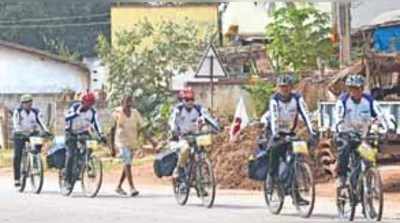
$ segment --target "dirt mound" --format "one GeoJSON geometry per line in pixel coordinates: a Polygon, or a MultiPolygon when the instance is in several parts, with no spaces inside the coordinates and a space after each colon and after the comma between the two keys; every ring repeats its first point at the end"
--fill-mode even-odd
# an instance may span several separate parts
{"type": "Polygon", "coordinates": [[[237,142],[229,142],[229,130],[227,130],[215,137],[213,148],[210,154],[211,159],[213,163],[218,186],[225,189],[260,189],[262,185],[261,183],[252,180],[248,178],[248,168],[247,168],[249,157],[255,152],[256,146],[256,139],[260,132],[259,128],[253,127],[249,127],[244,129],[237,142]]]}
{"type": "MultiPolygon", "coordinates": [[[[210,153],[210,156],[213,163],[218,186],[224,189],[243,189],[258,190],[262,188],[262,182],[259,182],[249,179],[248,174],[248,161],[250,156],[254,154],[257,147],[256,143],[256,139],[261,133],[261,129],[254,127],[247,127],[242,132],[237,142],[229,142],[229,131],[228,129],[215,137],[213,147],[210,153]]],[[[329,175],[323,167],[325,165],[315,160],[319,160],[322,158],[319,152],[313,151],[316,153],[311,155],[311,159],[307,159],[313,168],[316,182],[319,183],[327,182],[333,178],[329,175]]]]}
{"type": "Polygon", "coordinates": [[[391,171],[382,171],[381,173],[383,176],[384,192],[400,192],[400,174],[398,170],[395,170],[391,171]]]}

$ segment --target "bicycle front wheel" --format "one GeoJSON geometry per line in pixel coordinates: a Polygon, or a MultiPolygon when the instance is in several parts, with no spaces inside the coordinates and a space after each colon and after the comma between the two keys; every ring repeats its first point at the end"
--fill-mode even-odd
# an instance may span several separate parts
{"type": "Polygon", "coordinates": [[[292,186],[292,197],[297,210],[301,217],[306,218],[310,217],[312,213],[314,208],[315,198],[315,186],[313,174],[310,167],[308,163],[304,162],[296,162],[295,167],[294,176],[292,186]]]}
{"type": "Polygon", "coordinates": [[[185,166],[185,172],[184,176],[182,176],[175,178],[175,176],[172,180],[172,183],[174,196],[178,204],[182,206],[186,204],[189,198],[191,185],[190,184],[192,177],[192,169],[193,165],[188,166],[188,171],[187,171],[185,166]]]}
{"type": "Polygon", "coordinates": [[[24,192],[26,185],[26,183],[28,175],[29,169],[30,169],[29,164],[30,164],[28,159],[27,154],[26,152],[23,152],[21,159],[20,176],[20,180],[21,186],[19,187],[18,192],[24,192]]]}
{"type": "Polygon", "coordinates": [[[101,161],[94,156],[91,156],[85,166],[83,168],[81,174],[81,185],[83,193],[88,197],[93,197],[97,196],[98,192],[99,192],[102,185],[103,174],[102,163],[101,161]]]}
{"type": "Polygon", "coordinates": [[[284,190],[277,177],[273,177],[269,174],[268,173],[266,179],[264,182],[264,195],[266,203],[268,207],[268,208],[272,214],[277,215],[280,213],[283,207],[285,196],[284,190]]]}
{"type": "Polygon", "coordinates": [[[363,176],[363,180],[362,201],[364,214],[367,219],[371,221],[380,221],[382,217],[384,200],[382,183],[381,176],[378,170],[374,169],[370,169],[365,172],[363,176]]]}
{"type": "Polygon", "coordinates": [[[59,172],[59,178],[58,176],[59,183],[60,193],[65,196],[69,196],[73,191],[74,185],[75,185],[75,181],[74,179],[72,183],[71,181],[71,185],[69,186],[66,185],[65,174],[64,176],[65,169],[60,169],[59,172]]]}
{"type": "Polygon", "coordinates": [[[211,164],[210,160],[206,159],[200,163],[198,167],[197,180],[198,184],[196,187],[198,195],[201,198],[203,206],[210,208],[213,206],[215,198],[216,190],[216,185],[215,178],[212,165],[211,164]]]}
{"type": "Polygon", "coordinates": [[[348,186],[344,186],[346,187],[341,187],[337,189],[336,202],[338,213],[338,217],[343,220],[352,221],[354,220],[356,206],[355,204],[353,190],[348,186]]]}
{"type": "Polygon", "coordinates": [[[41,191],[43,186],[44,178],[43,163],[40,155],[31,155],[30,160],[31,160],[30,169],[29,173],[32,191],[37,194],[39,194],[41,191]]]}

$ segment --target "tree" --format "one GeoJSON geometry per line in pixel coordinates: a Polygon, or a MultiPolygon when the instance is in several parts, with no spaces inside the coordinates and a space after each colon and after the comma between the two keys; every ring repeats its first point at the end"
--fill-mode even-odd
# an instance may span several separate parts
{"type": "Polygon", "coordinates": [[[105,64],[109,69],[109,73],[107,81],[109,96],[109,101],[111,106],[117,105],[123,95],[134,95],[138,108],[153,127],[158,123],[154,120],[165,116],[160,114],[165,108],[163,104],[168,103],[168,98],[170,94],[171,78],[178,73],[183,73],[191,69],[196,65],[201,54],[201,50],[209,40],[212,33],[211,26],[206,29],[210,31],[201,32],[201,27],[192,21],[188,20],[177,23],[168,20],[157,23],[152,23],[147,20],[143,20],[137,24],[130,30],[126,30],[117,34],[112,46],[104,36],[100,36],[98,40],[97,52],[105,64]],[[203,37],[200,33],[204,33],[203,37]]]}
{"type": "Polygon", "coordinates": [[[245,86],[243,87],[250,95],[253,100],[255,107],[257,116],[260,117],[268,110],[268,102],[275,89],[274,85],[261,80],[258,81],[252,85],[245,86]]]}
{"type": "Polygon", "coordinates": [[[276,9],[273,13],[273,20],[266,28],[266,32],[267,38],[271,40],[267,45],[267,50],[271,57],[274,65],[277,72],[287,71],[304,72],[318,68],[318,60],[327,61],[331,58],[334,53],[333,46],[329,39],[330,29],[329,15],[318,10],[308,3],[304,3],[299,5],[292,4],[276,9]]]}

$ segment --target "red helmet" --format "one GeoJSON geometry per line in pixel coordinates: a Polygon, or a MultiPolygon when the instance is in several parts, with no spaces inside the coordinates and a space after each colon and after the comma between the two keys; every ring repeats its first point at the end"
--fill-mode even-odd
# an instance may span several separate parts
{"type": "Polygon", "coordinates": [[[91,106],[95,104],[96,98],[94,93],[92,92],[86,91],[88,92],[83,93],[81,97],[81,101],[83,105],[87,106],[91,106]]]}
{"type": "Polygon", "coordinates": [[[187,87],[189,88],[185,88],[184,91],[184,97],[182,97],[186,100],[194,100],[194,93],[192,89],[193,88],[187,87]]]}

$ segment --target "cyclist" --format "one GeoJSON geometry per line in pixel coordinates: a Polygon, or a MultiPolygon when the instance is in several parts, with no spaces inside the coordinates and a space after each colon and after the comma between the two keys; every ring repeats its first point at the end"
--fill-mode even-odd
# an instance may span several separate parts
{"type": "MultiPolygon", "coordinates": [[[[291,144],[283,140],[285,135],[293,135],[298,123],[299,115],[302,118],[307,128],[312,141],[316,142],[317,136],[312,127],[312,125],[308,115],[307,107],[302,96],[291,91],[293,90],[294,79],[291,74],[283,74],[278,77],[277,80],[278,91],[272,97],[269,104],[269,120],[272,136],[272,140],[270,140],[270,162],[269,175],[274,179],[278,177],[280,160],[281,158],[284,162],[288,153],[287,153],[290,148],[291,144]]],[[[301,205],[308,205],[308,201],[306,201],[300,197],[297,199],[301,205]]]]}
{"type": "Polygon", "coordinates": [[[192,88],[185,88],[183,96],[184,102],[175,107],[172,113],[169,123],[173,136],[173,140],[178,140],[180,147],[180,152],[177,166],[174,171],[173,177],[176,178],[180,176],[184,173],[184,167],[188,160],[189,156],[189,144],[184,140],[179,139],[179,137],[188,134],[198,131],[199,121],[203,119],[213,128],[217,130],[220,129],[219,125],[207,112],[201,105],[195,104],[194,99],[194,94],[192,88]]]}
{"type": "Polygon", "coordinates": [[[340,132],[335,135],[335,142],[338,152],[338,172],[337,187],[343,187],[348,183],[347,180],[349,169],[348,169],[350,154],[351,150],[360,146],[361,140],[351,136],[350,131],[362,132],[363,129],[368,126],[372,118],[376,118],[380,120],[384,130],[387,129],[387,121],[379,106],[370,94],[363,93],[363,87],[365,83],[365,80],[363,76],[359,74],[350,74],[344,83],[348,89],[348,93],[342,94],[336,104],[335,117],[336,122],[335,126],[341,123],[339,130],[340,132]]]}
{"type": "Polygon", "coordinates": [[[28,94],[21,96],[20,102],[20,106],[15,109],[13,113],[13,121],[14,143],[14,155],[13,159],[14,173],[15,187],[21,187],[20,176],[21,160],[25,144],[28,140],[30,135],[40,129],[50,135],[49,131],[42,121],[42,116],[38,108],[32,108],[33,102],[33,97],[28,94]]]}
{"type": "Polygon", "coordinates": [[[65,118],[66,123],[65,132],[66,144],[67,150],[67,154],[65,166],[65,179],[66,187],[69,189],[72,185],[70,184],[72,175],[73,162],[73,158],[77,153],[77,136],[80,134],[89,134],[93,128],[97,134],[105,144],[107,142],[106,137],[102,134],[100,126],[98,120],[96,111],[93,106],[94,106],[96,99],[94,93],[87,91],[81,95],[81,99],[80,102],[74,103],[70,108],[65,118]]]}

